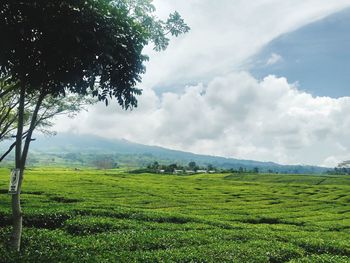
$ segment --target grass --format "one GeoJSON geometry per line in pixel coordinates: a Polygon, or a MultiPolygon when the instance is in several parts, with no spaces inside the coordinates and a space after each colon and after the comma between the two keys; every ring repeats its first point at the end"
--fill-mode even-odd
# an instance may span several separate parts
{"type": "Polygon", "coordinates": [[[0,168],[0,262],[265,262],[350,262],[350,176],[280,175],[255,175],[205,174],[185,176],[150,174],[130,174],[121,170],[111,170],[105,171],[44,168],[26,171],[22,195],[24,216],[24,225],[22,250],[20,254],[10,252],[8,248],[8,240],[10,229],[10,196],[6,194],[9,177],[9,170],[0,168]]]}

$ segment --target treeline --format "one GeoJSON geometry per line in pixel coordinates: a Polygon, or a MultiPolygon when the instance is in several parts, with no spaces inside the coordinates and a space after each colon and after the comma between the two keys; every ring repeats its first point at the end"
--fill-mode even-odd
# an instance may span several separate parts
{"type": "Polygon", "coordinates": [[[327,172],[328,174],[339,175],[350,175],[350,160],[347,160],[340,163],[333,169],[327,172]]]}
{"type": "MultiPolygon", "coordinates": [[[[231,169],[221,169],[216,167],[211,164],[204,166],[199,166],[196,162],[192,161],[187,164],[188,165],[183,165],[175,163],[167,165],[168,164],[159,164],[156,160],[155,162],[148,164],[147,167],[134,170],[130,171],[130,173],[154,173],[177,174],[182,174],[205,173],[259,173],[259,168],[255,167],[251,169],[243,168],[245,167],[240,167],[237,169],[229,168],[231,169]]],[[[270,170],[269,173],[275,173],[274,171],[270,170]]]]}
{"type": "Polygon", "coordinates": [[[149,164],[148,164],[146,168],[137,169],[129,172],[134,173],[165,173],[170,174],[177,173],[175,174],[188,173],[203,173],[207,172],[210,173],[214,173],[218,171],[218,169],[212,165],[210,164],[203,166],[198,165],[196,162],[192,161],[187,164],[188,165],[183,165],[175,163],[169,164],[159,164],[159,162],[155,161],[149,164]]]}
{"type": "MultiPolygon", "coordinates": [[[[68,152],[64,153],[44,152],[31,152],[27,162],[27,166],[55,166],[78,167],[88,167],[100,169],[111,169],[121,167],[126,167],[141,168],[146,172],[157,172],[162,169],[164,173],[175,173],[173,172],[181,173],[181,170],[186,171],[193,171],[197,172],[198,170],[231,173],[258,173],[291,174],[347,174],[348,170],[338,167],[334,170],[321,167],[294,165],[282,165],[274,164],[256,165],[255,163],[247,164],[241,163],[233,164],[207,160],[199,161],[191,159],[187,160],[180,158],[160,158],[150,153],[136,154],[122,154],[118,153],[110,154],[104,154],[96,151],[95,153],[88,153],[68,152]]],[[[2,163],[4,166],[12,164],[15,156],[9,155],[2,163]]]]}
{"type": "Polygon", "coordinates": [[[338,167],[334,168],[334,169],[327,172],[327,174],[334,175],[350,175],[350,168],[348,167],[338,167]]]}

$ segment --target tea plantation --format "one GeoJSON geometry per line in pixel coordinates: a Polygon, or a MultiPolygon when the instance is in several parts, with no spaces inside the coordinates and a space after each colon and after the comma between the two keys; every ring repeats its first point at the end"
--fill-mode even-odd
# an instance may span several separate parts
{"type": "Polygon", "coordinates": [[[224,174],[174,175],[144,174],[131,174],[121,170],[110,170],[104,171],[43,168],[26,171],[22,197],[24,216],[24,227],[21,254],[10,252],[7,244],[10,233],[10,197],[7,193],[9,170],[2,167],[0,171],[0,262],[176,262],[350,262],[350,176],[344,176],[224,174]]]}

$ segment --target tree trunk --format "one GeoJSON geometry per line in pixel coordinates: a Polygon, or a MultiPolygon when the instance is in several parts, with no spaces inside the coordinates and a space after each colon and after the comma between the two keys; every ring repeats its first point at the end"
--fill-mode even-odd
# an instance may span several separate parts
{"type": "Polygon", "coordinates": [[[12,239],[11,244],[14,249],[18,251],[20,250],[21,237],[22,231],[22,214],[20,202],[20,195],[24,174],[24,170],[28,154],[28,152],[33,132],[36,126],[38,117],[38,113],[42,104],[42,102],[45,97],[45,93],[40,94],[34,110],[31,119],[30,125],[26,135],[23,150],[22,149],[23,130],[24,114],[24,106],[25,108],[24,99],[25,94],[21,89],[21,94],[19,107],[17,135],[16,140],[16,168],[20,170],[18,189],[17,193],[12,196],[12,206],[13,222],[13,226],[12,239]]]}
{"type": "Polygon", "coordinates": [[[43,93],[41,94],[40,94],[34,110],[33,113],[31,120],[31,121],[25,141],[21,158],[21,163],[24,169],[26,162],[27,158],[30,144],[32,140],[32,135],[35,128],[37,124],[38,114],[39,111],[42,104],[43,99],[45,98],[45,94],[43,93]]]}
{"type": "Polygon", "coordinates": [[[21,184],[23,177],[23,168],[22,170],[21,168],[20,173],[18,189],[17,193],[12,195],[12,209],[13,227],[11,239],[11,245],[14,250],[19,251],[20,249],[21,238],[22,230],[22,223],[23,219],[21,207],[20,202],[20,196],[21,184]]]}
{"type": "Polygon", "coordinates": [[[16,169],[20,169],[19,181],[17,193],[12,195],[12,213],[13,227],[11,239],[11,245],[13,249],[19,251],[20,247],[22,228],[22,214],[20,202],[20,198],[21,186],[23,178],[23,168],[21,159],[22,151],[22,140],[24,121],[24,112],[25,90],[25,86],[23,83],[20,90],[20,99],[18,111],[18,122],[16,140],[16,147],[15,151],[16,161],[15,159],[16,165],[16,169]]]}

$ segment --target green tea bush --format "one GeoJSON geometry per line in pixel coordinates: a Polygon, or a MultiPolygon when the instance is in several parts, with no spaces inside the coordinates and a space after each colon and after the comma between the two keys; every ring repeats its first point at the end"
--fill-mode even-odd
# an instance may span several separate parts
{"type": "MultiPolygon", "coordinates": [[[[226,174],[207,174],[187,176],[180,176],[152,174],[132,174],[119,170],[82,170],[78,172],[68,169],[42,169],[27,170],[25,189],[22,196],[24,219],[22,249],[20,253],[11,252],[8,247],[11,221],[10,198],[6,191],[0,191],[0,263],[59,262],[65,263],[94,262],[236,262],[242,263],[313,262],[350,262],[350,207],[347,196],[350,191],[350,180],[342,177],[331,177],[300,175],[243,175],[225,178],[226,174]]],[[[0,185],[8,185],[8,170],[0,169],[0,185]]]]}
{"type": "Polygon", "coordinates": [[[298,259],[294,259],[288,262],[291,263],[348,263],[350,262],[350,258],[348,257],[334,255],[326,254],[322,254],[318,255],[311,255],[304,258],[298,259]]]}
{"type": "Polygon", "coordinates": [[[76,235],[85,235],[106,232],[120,231],[130,229],[137,229],[138,227],[137,222],[128,220],[118,220],[113,218],[103,217],[83,217],[79,216],[69,220],[65,222],[64,228],[69,234],[76,235]]]}

